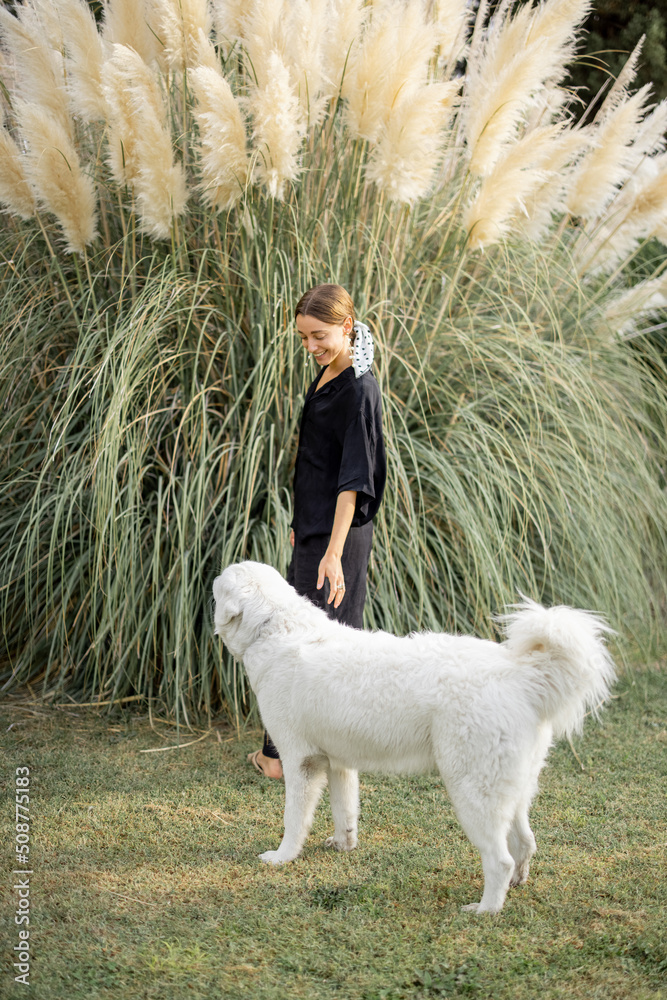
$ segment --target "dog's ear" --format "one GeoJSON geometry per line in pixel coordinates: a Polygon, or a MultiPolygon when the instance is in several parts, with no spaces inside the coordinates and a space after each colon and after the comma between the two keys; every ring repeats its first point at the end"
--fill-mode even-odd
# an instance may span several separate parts
{"type": "Polygon", "coordinates": [[[242,615],[242,604],[235,581],[229,578],[228,572],[216,578],[213,585],[213,594],[216,606],[215,611],[216,633],[220,627],[225,628],[235,619],[242,615]]]}

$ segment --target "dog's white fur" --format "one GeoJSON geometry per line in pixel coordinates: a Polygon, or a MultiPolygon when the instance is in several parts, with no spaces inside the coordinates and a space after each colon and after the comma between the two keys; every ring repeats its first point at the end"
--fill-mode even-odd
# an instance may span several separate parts
{"type": "Polygon", "coordinates": [[[259,855],[263,861],[281,865],[297,857],[308,834],[320,794],[328,779],[335,834],[326,843],[344,851],[357,846],[358,771],[420,772],[438,768],[463,829],[480,852],[485,877],[482,900],[463,909],[493,912],[501,910],[509,886],[525,882],[536,843],[528,821],[528,809],[537,789],[537,780],[553,738],[580,729],[587,708],[595,711],[608,696],[615,670],[601,638],[608,629],[595,614],[565,607],[546,609],[527,599],[505,618],[506,639],[502,643],[445,634],[414,634],[401,638],[382,632],[357,631],[333,621],[286,583],[276,570],[263,564],[247,562],[228,567],[214,582],[216,631],[235,657],[242,658],[265,725],[279,751],[285,778],[285,833],[278,850],[259,855]]]}

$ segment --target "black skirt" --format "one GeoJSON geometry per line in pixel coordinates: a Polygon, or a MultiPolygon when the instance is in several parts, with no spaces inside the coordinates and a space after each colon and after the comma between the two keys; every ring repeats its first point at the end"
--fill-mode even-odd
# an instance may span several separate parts
{"type": "MultiPolygon", "coordinates": [[[[334,602],[327,604],[330,590],[328,578],[320,590],[316,588],[319,565],[329,544],[330,535],[315,535],[302,542],[296,541],[286,578],[299,594],[323,609],[330,618],[355,628],[363,629],[363,614],[367,585],[367,573],[373,537],[373,521],[364,525],[350,528],[343,550],[341,561],[346,590],[342,601],[338,608],[334,608],[334,602]]],[[[265,756],[278,759],[279,753],[265,731],[263,751],[265,756]]]]}

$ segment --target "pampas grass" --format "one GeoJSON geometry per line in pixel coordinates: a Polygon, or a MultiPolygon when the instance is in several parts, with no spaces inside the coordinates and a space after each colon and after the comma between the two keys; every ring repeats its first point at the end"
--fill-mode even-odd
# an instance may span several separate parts
{"type": "Polygon", "coordinates": [[[436,43],[439,60],[449,72],[454,69],[457,61],[463,57],[465,50],[467,30],[469,26],[471,15],[470,5],[464,0],[433,0],[431,11],[432,24],[436,33],[436,43]]]}
{"type": "Polygon", "coordinates": [[[91,11],[85,0],[59,0],[59,11],[66,37],[65,48],[69,55],[67,62],[67,87],[71,102],[77,113],[85,122],[104,121],[106,116],[106,104],[102,87],[102,67],[106,58],[106,47],[98,31],[91,11]]]}
{"type": "Polygon", "coordinates": [[[215,70],[209,67],[200,67],[191,71],[189,79],[197,101],[196,117],[198,122],[201,147],[201,161],[200,165],[203,197],[206,204],[216,211],[231,209],[241,198],[249,177],[250,163],[246,150],[246,135],[242,114],[229,85],[215,70]]]}
{"type": "Polygon", "coordinates": [[[43,109],[32,104],[24,103],[17,107],[21,135],[28,151],[25,162],[27,177],[42,206],[56,217],[64,235],[67,251],[80,254],[96,235],[95,191],[93,181],[83,172],[74,146],[67,131],[43,109]]]}
{"type": "Polygon", "coordinates": [[[335,94],[340,90],[348,64],[361,37],[366,15],[362,0],[332,0],[328,13],[328,25],[322,46],[323,76],[335,94]]]}
{"type": "Polygon", "coordinates": [[[590,6],[588,0],[554,0],[535,9],[526,4],[513,19],[499,15],[499,25],[493,27],[470,74],[465,113],[465,134],[470,156],[469,170],[476,175],[487,176],[517,136],[518,131],[535,99],[546,83],[563,76],[565,61],[572,51],[578,24],[585,18],[590,6]]]}
{"type": "Polygon", "coordinates": [[[566,211],[566,200],[572,173],[576,165],[591,144],[591,129],[585,126],[577,129],[566,128],[555,132],[552,140],[543,149],[537,163],[544,176],[544,182],[534,187],[532,191],[522,193],[522,201],[525,211],[525,216],[518,220],[522,230],[535,243],[546,237],[553,226],[554,218],[562,218],[566,211]]]}
{"type": "Polygon", "coordinates": [[[567,198],[568,212],[587,221],[598,218],[609,204],[620,186],[627,181],[636,162],[632,143],[644,112],[650,85],[645,85],[641,90],[619,102],[617,106],[602,118],[593,133],[591,147],[573,174],[567,198]]]}
{"type": "Polygon", "coordinates": [[[142,697],[186,722],[224,706],[238,726],[254,707],[242,672],[213,638],[209,628],[210,584],[222,565],[248,557],[287,567],[294,452],[303,395],[314,372],[293,331],[292,310],[305,288],[324,280],[345,284],[377,341],[375,370],[383,393],[389,479],[375,534],[365,624],[401,633],[417,628],[478,631],[516,594],[599,609],[623,635],[656,633],[666,602],[667,501],[663,490],[667,371],[649,331],[667,297],[663,274],[643,243],[651,232],[665,238],[665,108],[631,87],[635,55],[595,115],[566,90],[566,68],[587,5],[581,0],[511,3],[473,8],[456,0],[214,0],[107,0],[98,28],[81,0],[32,0],[0,13],[0,67],[3,121],[0,142],[1,375],[0,684],[30,683],[45,697],[142,697]]]}
{"type": "Polygon", "coordinates": [[[292,0],[286,28],[285,55],[295,89],[299,99],[302,114],[310,125],[320,122],[325,112],[326,104],[334,89],[323,73],[323,47],[326,37],[328,0],[292,0]]]}
{"type": "Polygon", "coordinates": [[[630,178],[621,193],[616,197],[604,223],[600,225],[590,242],[579,252],[585,264],[586,270],[592,270],[608,272],[619,262],[632,256],[643,240],[667,234],[667,153],[645,160],[630,178]]]}
{"type": "Polygon", "coordinates": [[[103,39],[110,44],[118,44],[132,47],[148,66],[156,61],[161,51],[161,44],[156,32],[155,16],[153,0],[106,0],[102,30],[103,39]]]}
{"type": "Polygon", "coordinates": [[[560,127],[556,125],[534,130],[515,143],[490,174],[482,182],[475,197],[464,214],[463,220],[468,236],[468,244],[471,249],[479,249],[496,242],[510,231],[510,227],[519,215],[528,216],[526,203],[544,183],[546,177],[543,165],[548,159],[559,137],[560,127]]]}
{"type": "Polygon", "coordinates": [[[432,187],[445,141],[445,129],[453,113],[453,105],[460,87],[457,81],[426,85],[398,100],[372,149],[365,176],[393,201],[410,204],[425,196],[432,187]]]}
{"type": "Polygon", "coordinates": [[[144,120],[151,119],[155,131],[163,132],[166,124],[166,109],[161,95],[157,76],[131,47],[114,43],[111,56],[105,63],[102,70],[102,87],[108,111],[109,136],[108,141],[108,162],[117,184],[134,186],[140,176],[141,154],[147,152],[142,128],[144,120]]]}
{"type": "Polygon", "coordinates": [[[27,219],[34,215],[36,210],[36,197],[27,177],[25,159],[12,137],[4,127],[0,127],[0,202],[14,214],[23,219],[27,219]]]}
{"type": "Polygon", "coordinates": [[[604,307],[604,321],[614,330],[626,339],[636,336],[641,332],[641,324],[652,316],[661,315],[667,307],[667,274],[663,273],[657,277],[640,282],[620,294],[612,296],[604,307]]]}
{"type": "Polygon", "coordinates": [[[153,0],[157,32],[164,46],[164,56],[168,65],[173,69],[182,71],[200,62],[199,53],[210,32],[212,23],[207,0],[153,0]]]}
{"type": "Polygon", "coordinates": [[[217,41],[227,54],[243,37],[245,18],[250,5],[248,0],[212,0],[212,13],[216,34],[217,41]]]}
{"type": "Polygon", "coordinates": [[[33,10],[28,7],[21,7],[21,19],[10,14],[8,10],[0,7],[0,41],[10,56],[12,80],[8,81],[18,100],[35,104],[53,119],[70,137],[74,133],[69,109],[61,56],[45,42],[46,33],[33,10]]]}
{"type": "Polygon", "coordinates": [[[342,87],[342,94],[346,99],[346,119],[349,130],[353,137],[375,142],[388,121],[396,101],[403,99],[426,82],[428,63],[435,46],[432,27],[424,20],[422,4],[417,0],[408,0],[404,4],[398,0],[382,0],[372,6],[372,15],[360,43],[351,54],[342,87]]]}
{"type": "Polygon", "coordinates": [[[185,176],[182,166],[175,161],[170,131],[166,123],[166,110],[156,77],[134,50],[126,46],[114,45],[112,58],[103,67],[103,86],[112,125],[110,140],[109,163],[117,181],[130,184],[135,194],[142,230],[158,239],[169,237],[173,221],[184,212],[187,199],[185,176]]]}
{"type": "Polygon", "coordinates": [[[277,51],[272,51],[265,68],[267,82],[254,90],[249,102],[254,124],[252,136],[257,155],[254,175],[256,181],[265,185],[271,198],[282,199],[286,183],[295,180],[300,170],[299,153],[305,129],[299,101],[290,78],[289,70],[277,51]]]}
{"type": "Polygon", "coordinates": [[[287,16],[288,8],[285,0],[272,0],[266,3],[261,0],[250,0],[243,21],[243,46],[247,55],[250,74],[258,90],[264,91],[271,83],[271,73],[269,69],[269,60],[272,53],[277,54],[283,62],[285,61],[287,16]]]}
{"type": "MultiPolygon", "coordinates": [[[[521,232],[534,240],[566,230],[568,214],[580,225],[572,234],[580,268],[610,266],[613,255],[584,252],[612,232],[604,220],[626,183],[663,149],[667,105],[648,110],[649,90],[629,93],[641,46],[635,50],[592,122],[576,121],[576,105],[562,83],[589,0],[547,0],[539,5],[502,3],[487,24],[485,2],[479,6],[471,38],[465,37],[471,12],[460,0],[381,0],[365,5],[359,0],[253,0],[245,5],[227,0],[108,1],[100,35],[83,0],[41,0],[19,8],[19,18],[0,10],[0,29],[10,61],[3,74],[10,94],[50,110],[74,139],[73,111],[92,128],[76,132],[82,161],[90,157],[89,174],[102,184],[100,149],[130,214],[136,211],[141,229],[159,239],[168,238],[176,220],[197,205],[227,211],[237,202],[236,191],[257,189],[280,201],[301,175],[305,156],[312,162],[320,128],[331,151],[324,171],[305,185],[322,208],[336,155],[349,138],[359,140],[356,191],[362,213],[373,210],[373,187],[396,205],[411,204],[439,189],[445,206],[438,217],[445,233],[476,230],[468,250],[484,248],[506,237],[520,204],[521,232]],[[218,99],[189,84],[187,75],[202,65],[220,77],[218,99]],[[539,165],[527,137],[553,125],[560,131],[539,165]],[[55,21],[67,61],[40,38],[39,24],[55,21]],[[240,123],[249,130],[251,170],[246,165],[240,123]],[[485,194],[495,187],[505,194],[493,212],[485,194]],[[458,78],[457,59],[467,50],[466,74],[458,78]],[[225,109],[215,125],[215,100],[225,109]],[[222,147],[233,156],[225,167],[222,147]],[[479,210],[486,218],[483,238],[479,210]]],[[[624,241],[617,240],[617,260],[645,231],[626,227],[624,241]]]]}

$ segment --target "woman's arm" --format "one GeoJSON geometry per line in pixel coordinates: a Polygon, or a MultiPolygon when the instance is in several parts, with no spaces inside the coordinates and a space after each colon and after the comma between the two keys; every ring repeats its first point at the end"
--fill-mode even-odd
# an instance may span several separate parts
{"type": "Polygon", "coordinates": [[[341,560],[343,549],[355,512],[357,492],[352,490],[340,492],[337,498],[333,528],[328,546],[319,566],[317,585],[317,590],[322,587],[326,578],[330,579],[330,592],[328,603],[334,602],[334,607],[338,608],[343,599],[345,593],[344,582],[341,560]]]}

